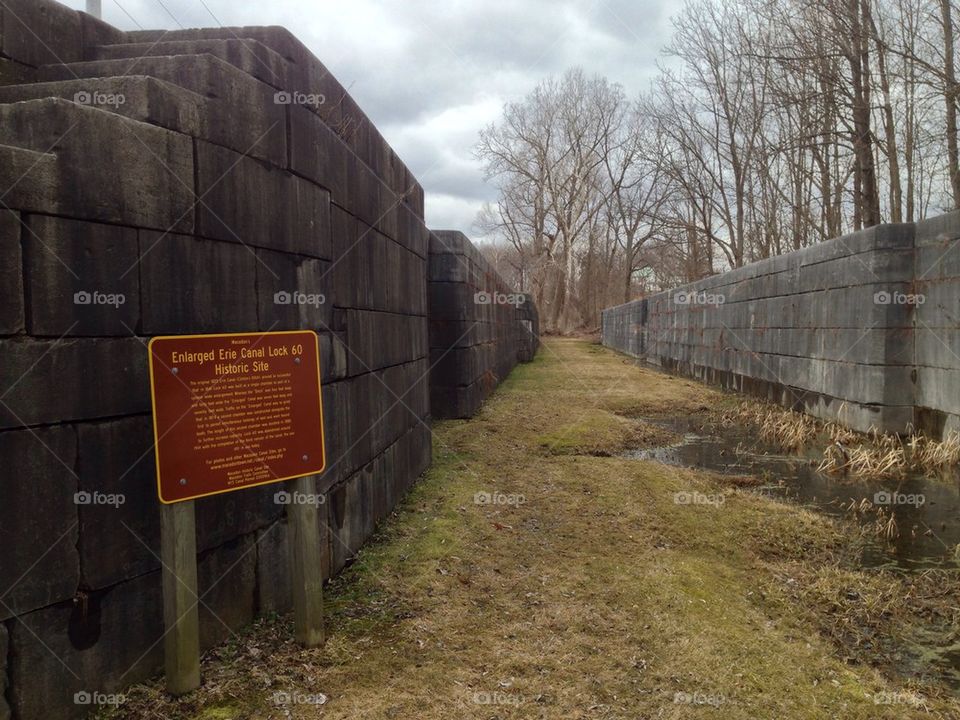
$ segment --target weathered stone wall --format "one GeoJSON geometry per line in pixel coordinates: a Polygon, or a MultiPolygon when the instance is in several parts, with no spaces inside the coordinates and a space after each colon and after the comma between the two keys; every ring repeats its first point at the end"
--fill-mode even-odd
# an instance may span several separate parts
{"type": "Polygon", "coordinates": [[[532,297],[511,290],[489,262],[465,235],[458,231],[438,230],[431,233],[429,255],[429,311],[430,321],[431,409],[436,418],[470,418],[478,411],[482,403],[518,362],[529,362],[537,350],[539,333],[536,309],[532,297]]]}
{"type": "Polygon", "coordinates": [[[664,368],[765,397],[823,418],[836,419],[858,430],[875,428],[903,433],[911,424],[939,436],[948,427],[958,427],[960,404],[956,401],[960,366],[960,267],[955,246],[960,234],[960,214],[954,213],[919,223],[878,226],[603,311],[603,344],[664,368]]]}
{"type": "MultiPolygon", "coordinates": [[[[54,720],[84,715],[91,708],[73,704],[76,692],[112,692],[157,672],[162,665],[159,529],[147,371],[147,340],[157,334],[314,329],[320,336],[329,469],[317,479],[326,575],[343,567],[431,460],[430,357],[434,348],[428,322],[429,232],[423,223],[423,190],[347,93],[297,39],[280,27],[125,33],[47,0],[6,0],[0,7],[0,359],[0,538],[0,720],[54,720]],[[123,494],[120,507],[78,503],[76,493],[123,494]],[[113,304],[83,303],[86,292],[115,296],[113,304]]],[[[202,646],[210,647],[261,612],[288,610],[285,507],[273,499],[280,486],[266,486],[197,501],[202,646]]]]}
{"type": "Polygon", "coordinates": [[[936,436],[955,430],[960,430],[960,246],[960,212],[954,212],[919,223],[916,227],[913,272],[913,292],[924,297],[924,302],[916,306],[914,313],[915,388],[916,424],[936,436]]]}

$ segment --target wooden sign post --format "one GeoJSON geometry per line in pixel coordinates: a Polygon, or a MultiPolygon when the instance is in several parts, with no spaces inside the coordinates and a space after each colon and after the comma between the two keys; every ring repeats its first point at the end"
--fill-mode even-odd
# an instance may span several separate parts
{"type": "Polygon", "coordinates": [[[195,514],[194,501],[187,501],[161,507],[162,579],[164,603],[165,638],[165,667],[168,691],[178,697],[200,686],[199,604],[197,577],[195,514]]]}
{"type": "Polygon", "coordinates": [[[162,555],[167,685],[170,694],[181,695],[199,687],[199,597],[197,581],[195,499],[287,480],[288,484],[288,538],[297,641],[310,648],[323,643],[321,554],[314,477],[325,470],[325,456],[318,337],[313,331],[280,332],[155,337],[150,343],[150,371],[159,498],[161,502],[162,555]]]}
{"type": "Polygon", "coordinates": [[[318,504],[311,502],[296,502],[298,497],[303,498],[316,494],[315,477],[304,477],[288,481],[288,491],[293,501],[288,506],[288,538],[296,640],[305,647],[317,647],[324,643],[323,616],[321,544],[318,517],[318,504]]]}

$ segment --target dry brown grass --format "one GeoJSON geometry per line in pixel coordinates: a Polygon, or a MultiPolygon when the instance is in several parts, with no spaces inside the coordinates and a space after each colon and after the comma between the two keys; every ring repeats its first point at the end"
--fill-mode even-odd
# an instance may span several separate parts
{"type": "Polygon", "coordinates": [[[937,471],[942,469],[956,466],[960,461],[960,435],[955,431],[950,431],[942,441],[935,441],[916,433],[911,436],[908,443],[912,453],[912,458],[915,465],[927,471],[937,471]]]}
{"type": "Polygon", "coordinates": [[[748,423],[759,429],[761,439],[768,443],[776,445],[788,451],[798,450],[811,444],[820,434],[822,429],[815,419],[807,415],[785,410],[777,406],[756,401],[742,401],[734,408],[722,414],[722,423],[727,426],[748,423]]]}
{"type": "Polygon", "coordinates": [[[819,467],[820,471],[835,474],[843,474],[867,478],[878,478],[901,477],[911,468],[906,447],[898,436],[873,432],[859,437],[859,444],[847,443],[836,441],[824,449],[824,458],[819,467]]]}
{"type": "MultiPolygon", "coordinates": [[[[960,591],[954,571],[928,570],[911,576],[889,571],[863,573],[831,563],[817,567],[795,563],[779,564],[773,583],[765,585],[769,601],[779,609],[784,602],[830,638],[847,661],[917,672],[921,658],[935,656],[939,651],[917,645],[918,638],[927,643],[932,639],[942,648],[954,647],[960,639],[960,591]]],[[[951,691],[945,685],[925,684],[914,678],[904,683],[899,691],[923,701],[922,705],[908,703],[912,708],[930,710],[936,716],[937,699],[949,698],[951,691]]]]}
{"type": "Polygon", "coordinates": [[[941,441],[931,439],[920,433],[910,431],[906,437],[874,430],[864,433],[854,431],[835,422],[823,421],[802,413],[787,410],[769,403],[748,399],[721,414],[721,422],[727,426],[746,423],[758,428],[761,440],[790,452],[823,445],[823,457],[818,469],[826,473],[868,478],[899,478],[910,472],[934,473],[960,465],[960,434],[952,431],[941,441]]]}

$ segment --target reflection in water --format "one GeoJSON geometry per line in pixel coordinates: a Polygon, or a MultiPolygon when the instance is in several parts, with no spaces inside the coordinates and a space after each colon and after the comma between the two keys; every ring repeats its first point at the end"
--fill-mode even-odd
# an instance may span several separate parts
{"type": "MultiPolygon", "coordinates": [[[[949,477],[933,478],[917,475],[898,480],[863,480],[823,474],[816,469],[822,457],[816,449],[803,453],[788,455],[761,441],[754,430],[742,427],[719,427],[705,430],[701,421],[693,416],[668,419],[645,419],[648,423],[665,428],[684,437],[677,445],[631,451],[626,456],[672,465],[699,468],[727,474],[756,476],[766,481],[753,490],[776,498],[800,503],[831,516],[851,516],[840,506],[885,500],[877,493],[924,496],[924,503],[917,505],[884,505],[896,518],[899,536],[890,540],[868,533],[860,564],[867,568],[886,568],[909,572],[933,568],[957,569],[960,565],[960,551],[955,550],[960,542],[960,484],[955,470],[949,477]]],[[[953,628],[917,627],[912,645],[907,653],[922,675],[924,668],[934,668],[934,674],[960,692],[960,645],[952,644],[953,628]]]]}
{"type": "Polygon", "coordinates": [[[897,480],[867,480],[828,475],[818,472],[819,453],[786,455],[774,447],[763,443],[752,429],[737,426],[717,428],[709,433],[696,417],[680,417],[668,419],[645,419],[649,423],[662,427],[684,436],[678,445],[631,451],[626,456],[658,461],[666,464],[699,468],[730,474],[750,474],[769,481],[755,489],[764,494],[801,503],[833,516],[849,515],[841,506],[864,501],[885,503],[895,492],[900,501],[911,495],[924,497],[922,505],[899,504],[883,505],[886,510],[893,510],[900,536],[893,539],[874,538],[867,543],[862,560],[863,565],[869,567],[890,566],[906,570],[915,570],[933,567],[959,567],[955,549],[960,543],[960,486],[955,475],[949,478],[932,478],[916,475],[897,480]]]}

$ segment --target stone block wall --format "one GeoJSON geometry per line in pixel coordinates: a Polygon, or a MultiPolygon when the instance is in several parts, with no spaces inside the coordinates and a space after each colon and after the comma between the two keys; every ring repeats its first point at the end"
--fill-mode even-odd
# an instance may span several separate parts
{"type": "Polygon", "coordinates": [[[429,251],[429,314],[430,318],[431,406],[433,415],[438,418],[470,418],[478,411],[483,402],[518,362],[530,362],[538,347],[539,329],[536,309],[531,296],[515,292],[508,286],[474,244],[460,231],[438,230],[431,233],[429,251]]]}
{"type": "Polygon", "coordinates": [[[913,224],[882,225],[750,265],[603,311],[603,344],[664,368],[737,390],[757,394],[823,418],[837,420],[855,429],[903,432],[918,427],[939,438],[948,429],[960,427],[960,405],[955,401],[960,361],[960,263],[956,246],[960,237],[960,212],[913,224]]]}
{"type": "Polygon", "coordinates": [[[940,436],[951,431],[960,431],[960,246],[960,212],[953,212],[917,224],[915,238],[914,275],[913,292],[923,297],[924,302],[915,306],[914,313],[915,424],[932,435],[940,436]]]}
{"type": "MultiPolygon", "coordinates": [[[[0,6],[0,454],[0,538],[0,720],[55,720],[83,716],[92,708],[73,703],[75,692],[113,692],[159,671],[163,660],[159,528],[147,369],[147,341],[158,334],[312,329],[320,338],[329,467],[317,480],[326,575],[335,574],[351,558],[431,461],[431,364],[442,348],[427,316],[431,236],[424,224],[423,189],[347,92],[296,38],[283,28],[240,28],[126,33],[48,0],[6,0],[0,6]],[[84,504],[82,492],[124,496],[121,505],[84,504]]],[[[273,499],[280,486],[266,486],[197,501],[202,646],[208,648],[260,613],[289,610],[285,508],[273,499]]],[[[501,379],[518,359],[516,321],[504,335],[490,315],[438,370],[453,381],[472,385],[476,366],[501,379]]],[[[504,287],[485,266],[482,287],[504,287]]]]}
{"type": "Polygon", "coordinates": [[[538,310],[536,306],[534,295],[530,293],[523,293],[523,302],[517,306],[517,310],[523,330],[520,332],[521,338],[519,344],[518,357],[519,361],[525,363],[532,362],[539,347],[540,329],[538,310]]]}

